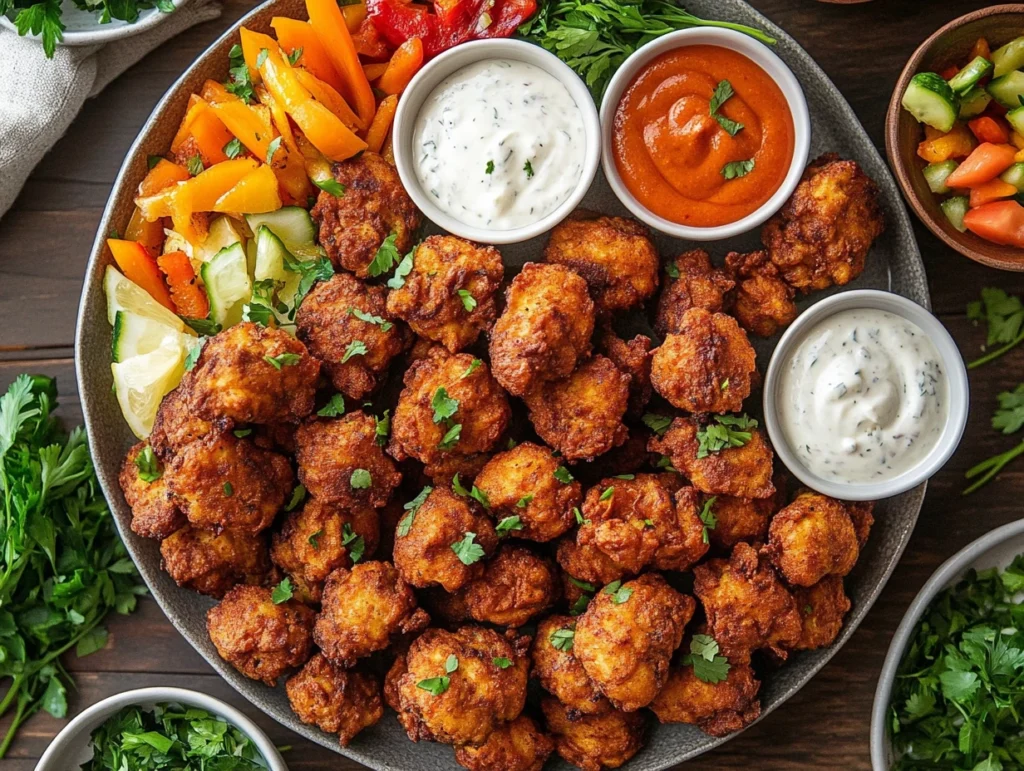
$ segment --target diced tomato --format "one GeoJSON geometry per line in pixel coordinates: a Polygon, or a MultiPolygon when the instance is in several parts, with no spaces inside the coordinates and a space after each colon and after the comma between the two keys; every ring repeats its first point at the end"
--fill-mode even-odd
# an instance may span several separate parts
{"type": "Polygon", "coordinates": [[[968,56],[968,61],[971,61],[979,56],[991,60],[991,53],[989,43],[984,37],[980,37],[975,43],[968,56]]]}
{"type": "Polygon", "coordinates": [[[955,65],[950,65],[943,69],[938,73],[943,79],[948,81],[952,78],[959,72],[960,68],[955,65]]]}
{"type": "Polygon", "coordinates": [[[126,277],[146,291],[158,302],[173,312],[175,308],[170,293],[155,259],[143,245],[137,242],[117,239],[108,239],[107,243],[118,266],[126,277]]]}
{"type": "Polygon", "coordinates": [[[198,286],[195,273],[190,261],[184,252],[177,251],[168,253],[157,258],[157,264],[166,276],[173,302],[178,314],[192,318],[206,318],[209,313],[209,302],[205,291],[198,286]]]}
{"type": "Polygon", "coordinates": [[[997,178],[971,189],[969,203],[970,207],[974,208],[996,200],[1012,197],[1017,194],[1017,190],[1015,186],[997,178]]]}
{"type": "Polygon", "coordinates": [[[947,179],[946,183],[949,187],[960,188],[971,188],[976,187],[995,178],[1012,165],[1017,151],[1012,145],[986,143],[978,146],[957,168],[947,179]]]}
{"type": "Polygon", "coordinates": [[[977,138],[981,142],[987,142],[997,144],[1005,144],[1009,142],[1010,136],[1010,131],[1008,126],[1001,119],[985,116],[983,116],[967,122],[971,131],[977,138]]]}
{"type": "Polygon", "coordinates": [[[1014,200],[1003,200],[989,203],[969,210],[964,219],[965,226],[972,232],[981,237],[998,244],[1024,248],[1024,208],[1014,200]]]}

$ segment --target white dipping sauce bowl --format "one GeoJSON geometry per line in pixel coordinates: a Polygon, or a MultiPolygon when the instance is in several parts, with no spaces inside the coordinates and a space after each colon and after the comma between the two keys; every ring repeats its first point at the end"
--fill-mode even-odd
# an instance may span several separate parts
{"type": "Polygon", "coordinates": [[[403,184],[413,201],[425,216],[443,230],[471,241],[490,244],[518,243],[539,236],[554,227],[576,208],[588,191],[597,172],[601,155],[601,133],[597,110],[590,92],[582,80],[564,63],[541,47],[524,41],[508,39],[486,39],[458,45],[434,58],[417,73],[402,95],[395,115],[393,133],[395,163],[403,184]],[[562,83],[579,108],[584,127],[586,145],[582,172],[575,188],[565,201],[549,214],[531,225],[507,230],[495,230],[468,225],[453,217],[438,207],[431,196],[423,189],[416,174],[413,141],[417,117],[425,101],[444,79],[467,66],[481,60],[519,60],[540,68],[562,83]]]}
{"type": "Polygon", "coordinates": [[[600,115],[602,134],[602,167],[611,189],[632,214],[654,229],[680,239],[696,241],[714,241],[734,237],[760,226],[780,209],[794,192],[803,174],[809,156],[811,129],[809,114],[803,91],[796,77],[787,65],[766,46],[747,34],[728,29],[707,27],[686,29],[666,34],[645,45],[629,56],[612,77],[602,101],[600,115]],[[714,227],[696,227],[679,224],[654,213],[636,199],[623,182],[616,165],[613,147],[615,115],[623,94],[639,73],[653,60],[667,52],[694,45],[707,45],[721,47],[743,55],[759,66],[778,85],[790,109],[794,131],[794,151],[789,171],[779,189],[757,210],[735,222],[714,227]]]}
{"type": "Polygon", "coordinates": [[[948,460],[960,442],[966,425],[969,403],[969,388],[966,368],[954,341],[942,324],[925,308],[899,295],[879,290],[851,290],[834,295],[818,302],[803,312],[782,336],[771,357],[765,378],[763,407],[767,431],[775,452],[786,466],[804,485],[821,493],[841,500],[858,501],[876,500],[897,495],[914,488],[934,475],[948,460]],[[799,459],[790,446],[780,417],[779,400],[787,395],[781,393],[780,381],[792,359],[793,353],[806,334],[821,321],[843,311],[866,309],[885,311],[909,321],[921,329],[937,350],[948,385],[948,414],[942,433],[932,449],[917,465],[888,480],[869,483],[845,483],[823,478],[808,469],[799,459]]]}

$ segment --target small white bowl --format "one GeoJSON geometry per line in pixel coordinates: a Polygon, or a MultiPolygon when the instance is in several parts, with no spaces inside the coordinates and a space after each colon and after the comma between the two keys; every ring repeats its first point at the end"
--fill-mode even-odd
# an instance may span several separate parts
{"type": "Polygon", "coordinates": [[[954,340],[935,316],[918,304],[897,294],[876,290],[851,290],[834,295],[818,302],[803,312],[781,337],[771,357],[764,382],[763,403],[766,426],[773,448],[786,467],[806,486],[826,495],[843,500],[858,501],[876,500],[897,495],[914,488],[934,475],[948,460],[958,445],[966,426],[969,403],[969,388],[966,368],[954,340]],[[843,483],[821,478],[806,467],[791,449],[779,418],[778,401],[781,376],[791,360],[793,351],[802,341],[806,333],[822,320],[844,310],[874,309],[888,312],[912,322],[922,330],[935,347],[942,361],[942,369],[948,381],[949,412],[941,435],[929,454],[915,466],[891,479],[873,483],[843,483]]]}
{"type": "MultiPolygon", "coordinates": [[[[66,26],[62,41],[57,45],[73,47],[104,44],[112,41],[134,36],[155,27],[171,15],[154,8],[140,10],[138,19],[133,23],[115,19],[107,23],[100,23],[98,14],[80,9],[70,0],[62,0],[62,21],[66,26]]],[[[0,26],[16,31],[16,27],[9,16],[0,14],[0,26]]],[[[189,0],[172,0],[176,10],[185,4],[189,0]]]]}
{"type": "Polygon", "coordinates": [[[213,697],[191,690],[169,687],[150,687],[129,691],[106,698],[85,710],[69,722],[50,744],[36,766],[34,771],[77,771],[80,765],[91,757],[89,745],[92,732],[121,709],[131,706],[151,708],[158,703],[172,703],[204,709],[237,728],[252,740],[265,760],[270,771],[288,771],[287,766],[271,740],[257,725],[237,709],[213,697]]]}
{"type": "Polygon", "coordinates": [[[645,45],[628,57],[615,73],[609,83],[601,104],[600,119],[602,130],[602,168],[611,188],[622,203],[637,217],[654,229],[680,239],[699,241],[714,241],[730,238],[748,231],[762,224],[780,209],[794,192],[806,167],[810,148],[811,128],[809,114],[803,91],[796,77],[787,65],[765,45],[743,33],[723,28],[690,28],[666,34],[645,45]],[[615,161],[613,147],[614,117],[623,94],[641,70],[653,60],[666,52],[694,45],[710,45],[728,49],[745,56],[764,70],[780,88],[789,106],[794,126],[794,151],[789,171],[779,189],[759,208],[736,222],[712,227],[697,227],[682,225],[655,214],[637,200],[622,181],[615,161]]]}
{"type": "Polygon", "coordinates": [[[541,47],[524,41],[509,39],[488,39],[461,44],[436,57],[421,69],[407,87],[400,100],[394,121],[394,152],[397,169],[405,188],[414,202],[427,218],[446,231],[475,242],[494,244],[518,243],[538,236],[554,227],[576,208],[590,188],[598,169],[601,153],[601,134],[598,113],[591,94],[581,79],[564,63],[541,47]],[[586,144],[582,173],[574,191],[562,204],[544,218],[528,226],[507,230],[493,230],[465,224],[440,209],[422,188],[416,174],[412,144],[416,120],[424,102],[443,80],[457,71],[476,62],[491,59],[510,59],[534,65],[547,72],[563,84],[580,109],[584,125],[586,144]]]}

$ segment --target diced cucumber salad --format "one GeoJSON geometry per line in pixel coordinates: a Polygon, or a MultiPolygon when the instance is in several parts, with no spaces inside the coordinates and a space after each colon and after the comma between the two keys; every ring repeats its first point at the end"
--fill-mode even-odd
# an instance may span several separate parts
{"type": "Polygon", "coordinates": [[[208,236],[201,246],[195,248],[173,231],[168,231],[164,252],[184,251],[189,257],[207,295],[211,312],[206,320],[180,318],[111,265],[106,268],[104,283],[109,323],[112,327],[112,372],[115,392],[125,418],[138,439],[149,437],[161,399],[178,385],[185,373],[194,366],[206,336],[246,320],[271,323],[293,334],[295,313],[304,293],[313,282],[308,277],[327,278],[334,270],[315,242],[315,226],[307,210],[299,207],[286,207],[267,214],[248,215],[244,222],[222,214],[211,222],[208,236]]]}

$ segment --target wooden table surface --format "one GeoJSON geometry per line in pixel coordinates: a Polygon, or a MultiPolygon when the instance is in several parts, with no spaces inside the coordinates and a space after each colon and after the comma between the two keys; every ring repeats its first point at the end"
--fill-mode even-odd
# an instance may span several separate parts
{"type": "MultiPolygon", "coordinates": [[[[223,18],[186,33],[142,61],[88,104],[68,132],[34,172],[13,208],[0,222],[0,387],[4,387],[24,370],[56,375],[63,397],[62,414],[70,421],[80,421],[73,369],[73,333],[83,272],[101,213],[122,159],[153,106],[186,66],[220,34],[223,28],[253,5],[245,0],[227,0],[223,18]]],[[[869,769],[869,715],[878,674],[893,632],[914,595],[937,566],[971,540],[1022,515],[1024,460],[1008,468],[996,482],[969,498],[960,497],[964,470],[1015,442],[992,431],[988,423],[998,393],[1024,381],[1023,346],[997,363],[971,374],[972,414],[961,449],[932,482],[917,527],[903,558],[875,606],[851,640],[804,689],[773,714],[735,740],[687,765],[688,769],[744,768],[756,757],[759,770],[823,767],[869,769]]],[[[828,5],[805,0],[752,0],[754,5],[796,38],[815,58],[847,98],[883,154],[883,115],[898,73],[920,41],[948,20],[988,4],[974,0],[884,0],[858,5],[828,5]]],[[[153,601],[145,601],[133,616],[112,619],[108,648],[81,661],[69,660],[79,688],[71,698],[72,713],[116,692],[149,685],[181,685],[216,695],[246,710],[280,743],[292,746],[286,757],[293,770],[328,769],[351,771],[362,767],[294,735],[243,701],[176,632],[153,601]]],[[[979,350],[984,334],[965,319],[965,306],[984,286],[999,286],[1015,294],[1024,293],[1024,274],[1000,273],[975,264],[949,250],[915,221],[916,234],[927,266],[933,307],[969,359],[979,350]]],[[[40,714],[27,723],[2,766],[11,771],[28,771],[64,722],[40,714]]]]}

